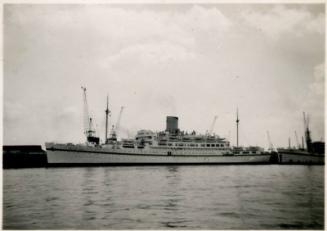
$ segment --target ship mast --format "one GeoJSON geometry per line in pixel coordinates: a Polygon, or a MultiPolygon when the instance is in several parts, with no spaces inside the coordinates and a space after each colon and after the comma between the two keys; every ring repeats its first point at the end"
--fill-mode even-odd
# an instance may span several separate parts
{"type": "Polygon", "coordinates": [[[107,143],[108,133],[108,118],[110,114],[109,105],[109,101],[108,97],[109,98],[107,94],[107,106],[105,111],[106,115],[106,123],[105,127],[106,125],[105,130],[105,143],[107,143]]]}
{"type": "Polygon", "coordinates": [[[238,117],[238,107],[237,110],[237,117],[236,121],[237,129],[237,141],[236,146],[238,147],[239,140],[239,136],[238,132],[239,128],[239,121],[240,121],[238,117]]]}

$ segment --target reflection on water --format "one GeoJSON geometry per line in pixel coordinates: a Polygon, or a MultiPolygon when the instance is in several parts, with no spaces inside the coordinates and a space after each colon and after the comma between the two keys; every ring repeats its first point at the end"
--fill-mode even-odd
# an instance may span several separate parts
{"type": "Polygon", "coordinates": [[[275,165],[253,166],[179,166],[166,166],[101,167],[93,168],[63,168],[4,170],[3,175],[3,224],[5,229],[322,229],[324,225],[324,166],[281,166],[275,165]]]}

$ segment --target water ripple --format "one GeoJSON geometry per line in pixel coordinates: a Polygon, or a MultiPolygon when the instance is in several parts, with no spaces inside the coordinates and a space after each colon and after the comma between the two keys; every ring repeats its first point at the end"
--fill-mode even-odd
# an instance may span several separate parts
{"type": "Polygon", "coordinates": [[[324,166],[283,166],[269,165],[267,166],[156,166],[77,168],[19,169],[3,171],[3,229],[9,229],[324,229],[324,166]]]}

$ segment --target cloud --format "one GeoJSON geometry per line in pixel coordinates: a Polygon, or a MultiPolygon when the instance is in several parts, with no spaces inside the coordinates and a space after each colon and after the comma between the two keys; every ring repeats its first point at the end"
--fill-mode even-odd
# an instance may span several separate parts
{"type": "Polygon", "coordinates": [[[23,105],[19,103],[12,103],[7,101],[5,102],[4,103],[4,109],[9,113],[4,114],[5,118],[7,117],[11,119],[13,119],[17,117],[24,111],[26,111],[26,107],[23,105]]]}
{"type": "Polygon", "coordinates": [[[82,100],[80,86],[86,86],[91,110],[103,135],[105,98],[110,93],[110,108],[113,113],[112,121],[116,122],[121,104],[126,106],[121,125],[135,131],[143,128],[164,129],[165,116],[172,114],[180,116],[181,128],[206,131],[214,115],[226,115],[217,121],[217,132],[222,135],[234,130],[234,113],[237,106],[242,114],[242,129],[253,132],[246,136],[250,143],[267,144],[258,132],[269,130],[273,138],[273,130],[281,126],[276,143],[287,140],[287,125],[294,131],[294,118],[304,110],[311,114],[321,116],[316,119],[318,127],[323,123],[323,66],[318,64],[314,78],[313,67],[324,59],[323,47],[324,37],[322,9],[315,13],[309,8],[285,5],[205,5],[184,4],[146,5],[6,5],[4,17],[4,95],[5,103],[19,103],[14,105],[4,105],[4,115],[5,143],[25,143],[27,139],[32,142],[85,140],[82,133],[82,100]],[[33,134],[27,137],[24,132],[15,142],[11,139],[21,133],[21,126],[33,134]]]}
{"type": "Polygon", "coordinates": [[[214,32],[222,33],[232,27],[233,24],[231,20],[226,17],[218,8],[214,7],[210,8],[206,8],[196,5],[190,9],[187,13],[176,16],[176,23],[185,28],[189,31],[199,31],[203,32],[206,31],[211,33],[214,32]]]}
{"type": "Polygon", "coordinates": [[[57,6],[55,11],[40,8],[38,9],[26,10],[16,18],[16,22],[22,25],[31,24],[36,24],[39,26],[46,26],[56,31],[72,30],[78,34],[81,32],[87,32],[87,37],[92,36],[94,34],[101,38],[107,39],[108,45],[113,42],[122,46],[126,44],[135,44],[151,42],[168,42],[186,47],[193,47],[195,42],[192,33],[205,32],[213,32],[222,33],[231,26],[232,22],[215,7],[210,8],[194,5],[183,13],[176,13],[169,11],[154,11],[147,9],[132,9],[110,5],[106,5],[102,6],[94,5],[85,6],[81,5],[70,5],[72,6],[60,7],[57,6]]]}
{"type": "MultiPolygon", "coordinates": [[[[47,53],[48,58],[54,57],[54,63],[60,63],[61,58],[56,58],[57,54],[65,51],[67,56],[73,64],[77,60],[82,63],[84,59],[92,59],[98,60],[100,67],[115,66],[119,67],[128,61],[138,61],[142,64],[160,64],[183,61],[195,58],[198,47],[208,44],[209,39],[220,39],[234,24],[216,7],[205,7],[197,5],[193,5],[182,12],[168,11],[154,11],[146,8],[142,9],[125,8],[112,5],[90,5],[86,6],[82,5],[56,6],[52,9],[46,6],[17,8],[20,13],[8,18],[8,22],[19,26],[24,30],[28,40],[22,41],[21,50],[29,51],[27,44],[33,45],[31,52],[47,53]],[[34,28],[34,33],[30,33],[29,28],[34,28]],[[58,47],[53,51],[51,47],[58,47]],[[45,50],[44,46],[50,49],[45,50]]],[[[16,7],[6,9],[7,13],[16,7]]]]}
{"type": "Polygon", "coordinates": [[[266,11],[247,11],[242,14],[242,17],[248,25],[253,27],[256,29],[261,31],[267,36],[274,39],[280,39],[284,34],[289,33],[294,34],[299,37],[307,33],[313,33],[324,34],[324,15],[320,14],[316,16],[307,10],[303,8],[289,8],[284,5],[277,5],[266,11]]]}
{"type": "Polygon", "coordinates": [[[142,65],[146,67],[150,65],[157,65],[159,66],[163,64],[177,62],[181,62],[196,58],[196,54],[186,49],[182,46],[166,42],[157,42],[159,43],[154,43],[138,44],[127,47],[123,49],[118,53],[114,55],[110,56],[102,62],[101,61],[101,66],[105,68],[112,67],[120,69],[123,65],[134,64],[128,66],[130,67],[136,65],[142,65]]]}
{"type": "Polygon", "coordinates": [[[322,97],[324,96],[324,87],[325,75],[324,70],[325,72],[325,67],[324,63],[318,64],[320,65],[315,66],[314,71],[314,80],[312,84],[311,82],[310,89],[312,94],[322,97]]]}
{"type": "Polygon", "coordinates": [[[134,60],[144,65],[153,64],[160,64],[183,61],[196,58],[196,49],[203,40],[199,39],[199,35],[208,37],[222,37],[224,33],[231,27],[232,22],[215,7],[207,9],[203,7],[195,5],[182,14],[176,14],[169,12],[155,12],[143,10],[141,13],[131,10],[111,9],[92,11],[88,14],[89,18],[96,19],[102,18],[104,22],[108,22],[104,28],[100,29],[101,25],[94,22],[93,24],[101,30],[110,31],[107,35],[118,43],[129,43],[123,46],[119,49],[115,49],[113,53],[103,61],[99,61],[103,67],[119,65],[119,61],[125,62],[130,60],[134,60]],[[114,24],[110,23],[114,19],[114,24]],[[124,25],[123,27],[117,25],[124,25]]]}
{"type": "Polygon", "coordinates": [[[303,110],[309,114],[311,119],[310,120],[311,125],[310,126],[312,131],[313,139],[315,140],[319,139],[324,136],[324,123],[325,119],[324,114],[325,105],[324,101],[325,97],[325,92],[324,88],[325,82],[325,67],[324,62],[315,66],[313,72],[311,84],[308,86],[308,90],[307,95],[303,104],[303,110]]]}

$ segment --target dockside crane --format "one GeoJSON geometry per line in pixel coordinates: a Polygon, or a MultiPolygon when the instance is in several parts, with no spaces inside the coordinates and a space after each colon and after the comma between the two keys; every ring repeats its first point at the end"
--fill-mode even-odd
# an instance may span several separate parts
{"type": "Polygon", "coordinates": [[[90,118],[89,113],[87,100],[86,89],[85,87],[81,87],[81,88],[83,91],[83,108],[84,114],[83,112],[84,128],[84,133],[86,136],[87,137],[88,135],[92,135],[93,132],[92,127],[92,118],[90,118]]]}
{"type": "Polygon", "coordinates": [[[311,152],[312,150],[311,143],[311,139],[309,127],[309,118],[308,114],[306,117],[305,112],[303,112],[304,124],[305,133],[305,137],[306,145],[308,152],[311,152]]]}
{"type": "Polygon", "coordinates": [[[298,138],[297,132],[295,130],[295,138],[298,149],[302,149],[301,148],[298,138]]]}
{"type": "Polygon", "coordinates": [[[84,134],[86,135],[87,141],[88,142],[92,143],[99,144],[99,138],[97,137],[95,137],[95,131],[93,128],[93,119],[90,117],[88,107],[86,91],[86,88],[82,86],[83,93],[84,109],[84,134]]]}

